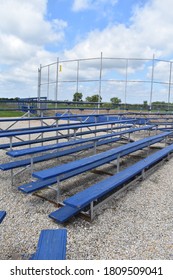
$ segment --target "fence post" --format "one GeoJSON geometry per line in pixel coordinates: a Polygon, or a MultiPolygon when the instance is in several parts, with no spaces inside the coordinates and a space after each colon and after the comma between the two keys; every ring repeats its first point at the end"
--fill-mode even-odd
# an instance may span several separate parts
{"type": "Polygon", "coordinates": [[[77,60],[77,70],[76,83],[76,91],[78,94],[79,90],[79,60],[77,60]]]}
{"type": "Polygon", "coordinates": [[[39,115],[40,115],[40,111],[41,105],[40,107],[41,103],[40,105],[41,95],[41,74],[42,66],[40,63],[40,68],[38,68],[38,97],[37,95],[38,99],[37,97],[38,101],[38,109],[39,109],[37,113],[39,115]]]}
{"type": "Polygon", "coordinates": [[[171,87],[172,73],[172,61],[170,61],[170,71],[169,80],[169,84],[168,97],[168,112],[170,108],[170,101],[171,87]]]}
{"type": "Polygon", "coordinates": [[[103,55],[101,51],[100,64],[100,68],[99,83],[99,99],[98,102],[99,100],[98,106],[98,110],[100,107],[101,97],[101,93],[102,79],[102,65],[103,55]]]}
{"type": "Polygon", "coordinates": [[[50,72],[50,67],[48,64],[48,71],[47,84],[47,100],[49,100],[49,86],[50,72]]]}
{"type": "Polygon", "coordinates": [[[56,75],[56,83],[55,90],[55,94],[56,108],[57,108],[58,93],[58,89],[59,75],[59,58],[57,58],[57,62],[56,75]]]}
{"type": "Polygon", "coordinates": [[[150,112],[152,108],[152,103],[153,89],[154,78],[154,74],[155,60],[155,55],[153,54],[152,64],[152,68],[151,81],[151,85],[150,98],[150,102],[149,107],[150,105],[150,112]]]}
{"type": "Polygon", "coordinates": [[[124,108],[126,111],[126,107],[127,99],[126,101],[127,97],[127,85],[128,71],[128,59],[126,59],[126,66],[125,79],[125,102],[124,102],[125,104],[125,108],[124,108]]]}

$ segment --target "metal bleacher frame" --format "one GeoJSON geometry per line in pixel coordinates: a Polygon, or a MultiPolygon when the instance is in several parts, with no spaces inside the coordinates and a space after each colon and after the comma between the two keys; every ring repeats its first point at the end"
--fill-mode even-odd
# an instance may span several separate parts
{"type": "MultiPolygon", "coordinates": [[[[165,125],[165,129],[169,132],[163,133],[164,137],[159,138],[159,135],[155,135],[159,139],[158,142],[164,139],[166,141],[167,136],[172,134],[171,130],[173,127],[173,123],[168,121],[172,118],[164,114],[159,123],[158,118],[151,117],[151,114],[145,117],[141,118],[142,114],[126,112],[118,114],[100,114],[94,110],[91,114],[71,114],[70,110],[75,108],[67,108],[63,114],[52,116],[44,116],[43,112],[48,109],[42,108],[37,108],[39,112],[39,116],[32,116],[32,110],[31,106],[28,106],[28,111],[20,118],[1,118],[0,122],[14,122],[5,128],[3,131],[0,127],[0,138],[9,138],[9,143],[6,144],[6,148],[1,149],[10,149],[8,155],[13,156],[15,152],[12,148],[24,145],[28,145],[32,150],[31,145],[37,143],[42,143],[43,151],[44,151],[43,143],[50,140],[51,141],[56,140],[58,146],[58,139],[67,139],[68,142],[71,138],[78,142],[77,138],[82,136],[82,128],[88,129],[88,133],[95,134],[95,140],[93,145],[95,154],[96,154],[97,140],[97,131],[102,131],[96,128],[99,127],[106,126],[103,131],[107,131],[107,134],[112,133],[116,136],[128,133],[127,131],[125,132],[114,133],[114,129],[119,129],[118,125],[124,124],[124,128],[129,124],[134,126],[138,125],[145,124],[147,130],[152,127],[155,127],[156,133],[161,129],[161,125],[165,125]],[[14,128],[15,124],[22,121],[28,121],[28,128],[14,128]],[[43,134],[50,132],[55,132],[56,134],[54,138],[48,137],[44,139],[43,134]],[[40,121],[42,125],[35,127],[31,127],[31,121],[34,120],[40,121]],[[99,117],[103,116],[107,118],[107,122],[98,122],[99,117]],[[21,135],[28,135],[29,139],[28,141],[22,139],[21,135]],[[91,116],[95,119],[92,123],[86,123],[91,116]],[[67,120],[67,124],[60,124],[59,121],[63,119],[67,120]],[[30,135],[39,134],[34,140],[31,140],[30,135]],[[119,120],[109,120],[109,118],[114,116],[119,120]],[[19,140],[19,143],[13,142],[13,137],[19,140]],[[46,120],[53,120],[52,124],[46,123],[46,120]],[[63,135],[62,131],[66,131],[67,133],[63,135]],[[73,123],[70,122],[73,118],[73,123]]],[[[36,191],[45,187],[49,187],[57,191],[58,196],[59,194],[59,184],[62,178],[58,176],[46,178],[37,177],[37,172],[33,173],[33,167],[34,159],[31,155],[30,162],[32,176],[40,179],[32,184],[40,182],[40,186],[33,191],[36,191]],[[50,182],[45,186],[41,186],[41,182],[48,180],[50,182]],[[51,186],[57,184],[57,189],[51,186]]],[[[120,172],[120,158],[124,155],[118,154],[115,158],[111,158],[111,160],[116,158],[117,161],[117,172],[120,172]]],[[[89,212],[92,220],[93,217],[94,207],[97,208],[92,201],[89,212]]],[[[144,178],[145,169],[144,167],[139,177],[144,178]]],[[[28,187],[30,183],[25,186],[20,186],[18,190],[24,191],[23,187],[28,187]]],[[[158,143],[150,141],[152,142],[143,147],[148,147],[154,143],[158,143]]],[[[140,128],[131,128],[135,131],[140,130],[140,128]]],[[[11,172],[11,179],[13,182],[13,175],[11,172]]],[[[128,141],[130,138],[130,133],[127,139],[128,141]]],[[[106,112],[110,112],[108,108],[106,112]]],[[[139,149],[143,149],[142,145],[139,149]]],[[[106,162],[102,161],[102,165],[106,162]]],[[[80,111],[84,110],[82,107],[80,111]]],[[[57,109],[61,111],[61,108],[57,109]]],[[[128,153],[131,153],[130,149],[128,153]]],[[[66,179],[66,175],[63,179],[66,179]]],[[[28,193],[32,193],[29,190],[28,193]]],[[[91,108],[86,108],[92,110],[91,108]]]]}
{"type": "Polygon", "coordinates": [[[172,144],[154,153],[132,165],[128,167],[116,174],[102,181],[97,183],[78,193],[69,198],[65,199],[61,205],[62,207],[55,211],[49,214],[50,218],[59,223],[65,223],[73,217],[80,213],[92,221],[94,218],[96,210],[104,203],[104,204],[114,197],[118,195],[133,184],[133,186],[142,179],[143,180],[157,168],[166,160],[169,160],[171,155],[173,152],[173,144],[172,144]]]}
{"type": "Polygon", "coordinates": [[[96,154],[97,147],[103,145],[114,143],[118,141],[122,140],[122,135],[128,135],[127,139],[128,143],[131,140],[129,135],[139,131],[150,131],[155,128],[154,124],[149,126],[144,126],[137,128],[132,128],[113,133],[108,133],[105,135],[87,138],[82,138],[70,141],[44,146],[23,149],[21,150],[12,150],[6,153],[10,156],[14,158],[24,156],[30,156],[30,158],[24,160],[12,161],[4,164],[0,164],[0,169],[5,171],[6,170],[11,170],[11,182],[13,186],[13,180],[16,175],[22,172],[20,171],[15,174],[13,173],[13,169],[26,166],[26,168],[23,168],[22,171],[24,170],[29,167],[32,175],[34,168],[34,163],[40,162],[42,161],[51,159],[67,155],[75,153],[75,159],[78,153],[86,149],[93,149],[93,153],[96,154]],[[35,157],[34,156],[36,153],[52,151],[50,150],[55,150],[51,154],[47,154],[35,157]],[[72,148],[68,150],[57,152],[57,148],[58,149],[66,147],[70,147],[71,146],[75,146],[76,148],[72,148]],[[85,143],[87,145],[80,145],[85,143]]]}
{"type": "Polygon", "coordinates": [[[32,173],[33,177],[38,179],[37,181],[31,182],[18,187],[19,190],[26,193],[31,193],[47,187],[55,190],[57,194],[57,203],[60,199],[59,186],[60,182],[95,168],[110,162],[116,160],[117,172],[121,171],[120,170],[120,158],[127,155],[161,141],[165,140],[173,132],[168,132],[149,137],[118,147],[105,152],[75,161],[58,166],[44,170],[32,173]],[[51,185],[56,185],[56,187],[52,187],[51,185]]]}

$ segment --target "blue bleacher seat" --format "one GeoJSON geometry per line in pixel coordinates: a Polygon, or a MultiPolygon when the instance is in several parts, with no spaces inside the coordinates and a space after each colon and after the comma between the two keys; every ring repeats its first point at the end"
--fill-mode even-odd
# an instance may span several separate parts
{"type": "Polygon", "coordinates": [[[136,151],[163,140],[167,136],[171,134],[171,131],[166,133],[161,134],[154,136],[148,137],[141,140],[118,147],[92,156],[71,162],[59,166],[32,173],[33,176],[39,179],[35,182],[30,182],[29,184],[25,184],[17,188],[20,190],[27,193],[33,192],[49,186],[57,182],[57,176],[59,179],[59,181],[62,181],[72,177],[90,170],[102,165],[110,162],[118,158],[118,157],[122,157],[136,151]]]}
{"type": "MultiPolygon", "coordinates": [[[[68,138],[72,138],[74,137],[74,133],[68,133],[70,134],[65,134],[60,136],[46,137],[32,140],[28,140],[17,142],[12,143],[12,147],[18,147],[28,145],[36,144],[40,143],[47,142],[64,139],[68,138]]],[[[81,136],[87,135],[90,134],[102,132],[111,131],[111,130],[112,129],[108,128],[103,127],[105,128],[90,130],[88,131],[76,132],[76,137],[81,136]]],[[[0,144],[0,149],[6,149],[10,148],[10,143],[2,143],[4,144],[0,144]]],[[[124,126],[114,127],[114,130],[119,129],[129,128],[133,125],[122,125],[124,126]]]]}
{"type": "Polygon", "coordinates": [[[127,134],[133,133],[137,131],[146,130],[153,128],[153,126],[143,126],[145,127],[135,128],[129,129],[114,133],[106,133],[108,134],[93,137],[85,138],[77,140],[72,140],[67,142],[63,142],[55,144],[47,145],[43,146],[39,146],[31,148],[27,148],[18,150],[12,150],[6,153],[9,155],[13,157],[17,157],[21,156],[30,155],[41,152],[44,152],[57,149],[60,148],[68,147],[70,146],[82,144],[88,142],[95,142],[104,139],[122,135],[129,133],[127,134]]]}
{"type": "Polygon", "coordinates": [[[124,156],[135,151],[142,149],[148,146],[159,142],[172,133],[173,132],[166,132],[161,134],[160,134],[142,139],[113,149],[107,151],[102,153],[85,158],[72,162],[51,168],[35,172],[32,175],[37,178],[42,180],[47,179],[61,175],[62,175],[62,179],[66,173],[73,171],[72,172],[76,170],[78,172],[81,170],[81,172],[77,174],[83,173],[85,169],[86,166],[88,171],[96,167],[112,161],[113,160],[114,160],[119,156],[124,156]]]}
{"type": "Polygon", "coordinates": [[[102,181],[97,183],[86,189],[70,197],[63,201],[64,205],[63,207],[51,213],[49,217],[60,223],[64,223],[72,217],[77,214],[81,211],[92,202],[96,201],[101,198],[105,196],[107,197],[109,193],[115,192],[121,189],[127,183],[136,176],[141,174],[143,170],[147,170],[155,164],[157,163],[169,154],[173,152],[173,144],[164,148],[142,160],[125,169],[114,175],[102,181]]]}
{"type": "MultiPolygon", "coordinates": [[[[1,132],[0,134],[0,138],[7,137],[14,137],[22,135],[36,134],[40,133],[58,131],[69,130],[69,125],[62,125],[64,126],[60,126],[52,128],[46,128],[34,129],[30,129],[23,131],[1,132]]],[[[125,124],[129,123],[133,124],[137,121],[134,119],[132,119],[130,120],[112,121],[99,123],[95,124],[96,123],[82,124],[70,125],[70,129],[76,130],[89,127],[102,126],[120,124],[125,124]]]]}
{"type": "Polygon", "coordinates": [[[6,215],[6,211],[0,211],[0,224],[2,222],[6,215]]]}
{"type": "Polygon", "coordinates": [[[40,234],[38,243],[37,248],[35,253],[32,257],[31,259],[34,260],[65,260],[66,258],[66,250],[67,234],[67,230],[65,229],[48,229],[46,230],[42,230],[40,234]]]}
{"type": "MultiPolygon", "coordinates": [[[[78,152],[91,149],[94,147],[94,144],[90,143],[92,144],[87,144],[79,146],[73,148],[67,149],[60,151],[46,154],[39,156],[33,158],[33,162],[34,164],[37,163],[44,161],[50,160],[55,158],[59,158],[64,156],[71,155],[78,152]]],[[[22,160],[7,162],[9,163],[0,164],[0,169],[4,171],[17,168],[26,166],[31,164],[31,159],[29,158],[27,159],[22,160]]],[[[99,146],[107,144],[114,143],[117,141],[121,140],[122,139],[115,137],[117,138],[113,138],[104,140],[98,142],[97,146],[99,146]]]]}

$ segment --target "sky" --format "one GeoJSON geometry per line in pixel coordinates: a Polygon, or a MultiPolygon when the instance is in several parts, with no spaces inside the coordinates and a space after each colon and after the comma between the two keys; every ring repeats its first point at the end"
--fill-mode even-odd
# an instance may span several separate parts
{"type": "Polygon", "coordinates": [[[173,5],[173,0],[54,0],[0,0],[0,89],[0,97],[36,97],[38,92],[38,68],[55,62],[58,58],[60,62],[58,72],[56,72],[56,65],[42,68],[41,91],[42,96],[48,95],[52,100],[57,95],[59,100],[72,100],[74,92],[78,91],[83,93],[83,99],[87,96],[100,93],[103,101],[108,101],[113,97],[118,97],[124,102],[133,103],[137,102],[150,101],[152,90],[152,101],[160,100],[167,101],[170,93],[170,101],[173,103],[172,90],[169,84],[171,63],[166,61],[173,61],[173,19],[172,15],[173,5]],[[68,62],[63,61],[80,59],[79,66],[76,61],[68,62]],[[55,82],[58,76],[59,85],[57,90],[55,82]],[[153,64],[152,57],[156,59],[154,63],[154,75],[152,71],[153,64]],[[152,77],[156,83],[151,85],[152,77]],[[101,69],[101,53],[103,58],[101,69]],[[100,84],[100,74],[103,81],[100,84]],[[50,86],[46,85],[49,80],[50,86]]]}

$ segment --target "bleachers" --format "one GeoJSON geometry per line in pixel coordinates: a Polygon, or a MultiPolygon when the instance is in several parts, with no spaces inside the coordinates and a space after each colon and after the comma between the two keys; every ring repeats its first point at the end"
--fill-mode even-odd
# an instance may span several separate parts
{"type": "MultiPolygon", "coordinates": [[[[80,152],[85,150],[94,148],[94,144],[92,143],[88,144],[78,146],[68,149],[63,150],[56,152],[46,154],[32,158],[30,158],[22,160],[14,161],[6,163],[0,165],[0,169],[4,171],[26,166],[31,165],[31,160],[33,160],[33,164],[38,163],[44,161],[50,160],[56,158],[58,158],[80,152]]],[[[121,140],[121,138],[113,137],[114,138],[102,140],[97,143],[97,146],[114,143],[117,141],[121,140]]]]}
{"type": "Polygon", "coordinates": [[[2,222],[6,215],[6,211],[0,211],[0,224],[2,222]]]}
{"type": "Polygon", "coordinates": [[[55,220],[56,222],[63,223],[67,221],[72,217],[76,215],[88,206],[90,206],[90,210],[91,220],[94,216],[94,202],[98,203],[98,201],[103,201],[104,197],[106,198],[110,193],[110,195],[115,194],[124,189],[125,184],[129,183],[130,180],[135,179],[138,174],[143,176],[145,171],[146,171],[154,165],[173,152],[173,144],[170,145],[164,148],[127,168],[112,176],[100,182],[95,184],[88,188],[70,197],[63,201],[64,205],[63,207],[51,213],[49,217],[55,220]]]}
{"type": "Polygon", "coordinates": [[[67,230],[65,229],[50,229],[46,230],[42,230],[40,234],[38,243],[37,248],[35,253],[32,257],[31,260],[65,260],[66,258],[66,250],[67,234],[67,230]]]}
{"type": "Polygon", "coordinates": [[[88,128],[98,126],[114,125],[119,124],[126,123],[124,124],[131,123],[135,123],[136,120],[135,119],[131,119],[129,120],[111,121],[99,123],[78,124],[72,125],[66,125],[50,128],[31,129],[27,129],[23,131],[1,132],[0,134],[0,138],[9,137],[14,137],[23,135],[34,134],[42,133],[47,132],[45,133],[52,132],[61,131],[65,130],[69,130],[69,128],[73,130],[76,130],[84,128],[88,128]]]}
{"type": "Polygon", "coordinates": [[[114,133],[110,133],[105,135],[98,136],[86,138],[78,140],[76,140],[65,142],[61,142],[61,143],[44,146],[39,146],[31,148],[22,149],[18,150],[12,150],[6,153],[9,155],[13,157],[18,157],[27,155],[31,155],[37,153],[44,152],[57,149],[60,148],[68,147],[70,146],[82,144],[88,142],[97,142],[102,139],[107,138],[118,136],[126,134],[130,134],[138,131],[145,130],[149,130],[153,128],[155,126],[149,125],[151,126],[145,126],[137,128],[132,128],[114,133]]]}
{"type": "Polygon", "coordinates": [[[96,166],[99,166],[111,161],[115,159],[120,156],[121,157],[138,150],[143,149],[143,148],[161,141],[166,137],[169,135],[173,133],[171,132],[167,132],[158,135],[149,137],[118,147],[96,155],[91,156],[87,158],[82,159],[72,162],[68,163],[64,165],[58,166],[33,173],[33,177],[35,177],[42,180],[62,175],[64,176],[64,174],[75,170],[76,169],[81,169],[86,167],[86,166],[92,169],[96,166]]]}
{"type": "MultiPolygon", "coordinates": [[[[36,144],[46,142],[55,141],[63,139],[72,138],[73,140],[74,136],[74,133],[68,133],[70,134],[66,134],[58,136],[48,137],[40,138],[32,140],[26,140],[18,142],[13,142],[11,146],[10,143],[6,143],[0,144],[0,149],[5,149],[17,147],[28,145],[36,144]]],[[[77,131],[75,135],[77,139],[77,137],[81,137],[85,135],[94,134],[102,132],[110,132],[111,130],[111,128],[105,128],[105,127],[103,128],[86,131],[78,132],[77,131]]],[[[128,128],[132,127],[132,124],[128,125],[126,125],[115,127],[114,126],[113,130],[116,130],[128,128]]]]}
{"type": "Polygon", "coordinates": [[[110,162],[117,159],[117,167],[119,164],[119,159],[124,156],[159,142],[163,140],[172,133],[171,132],[167,132],[155,136],[151,136],[116,148],[85,158],[64,164],[51,168],[32,173],[33,177],[40,179],[38,181],[25,184],[19,187],[19,190],[28,193],[35,191],[42,188],[48,187],[48,186],[67,179],[100,166],[110,162]]]}
{"type": "MultiPolygon", "coordinates": [[[[103,203],[125,189],[132,181],[144,177],[146,172],[152,167],[163,159],[167,158],[173,151],[173,144],[163,148],[142,160],[119,172],[120,158],[155,144],[173,136],[173,132],[169,131],[126,144],[102,153],[96,154],[96,147],[113,143],[122,140],[121,136],[135,132],[143,130],[151,130],[156,127],[155,123],[142,127],[135,128],[131,125],[140,123],[135,119],[111,121],[97,123],[93,123],[60,125],[53,125],[50,127],[38,127],[26,129],[17,129],[6,131],[0,131],[0,138],[9,138],[11,143],[0,144],[0,149],[10,149],[7,155],[16,158],[24,156],[32,156],[29,158],[1,164],[0,169],[4,171],[32,165],[41,162],[69,155],[91,149],[94,149],[95,155],[77,160],[51,168],[35,172],[31,175],[38,180],[18,187],[21,192],[29,194],[56,184],[58,193],[59,182],[66,180],[75,176],[116,160],[117,170],[116,174],[85,189],[66,199],[61,204],[64,206],[49,214],[50,218],[59,223],[65,223],[78,214],[84,212],[93,220],[95,211],[103,203]],[[12,142],[13,137],[17,138],[22,135],[30,135],[40,133],[46,133],[49,132],[60,132],[55,136],[17,142],[12,142]],[[54,144],[17,150],[11,150],[16,147],[60,140],[58,139],[66,139],[69,141],[54,144]],[[77,139],[78,136],[88,135],[89,134],[95,134],[95,137],[77,139]],[[106,135],[96,136],[96,132],[104,132],[108,132],[106,135]],[[123,128],[130,128],[117,133],[112,131],[123,128]],[[33,155],[43,152],[49,152],[45,154],[34,157],[33,155]],[[60,133],[68,130],[67,136],[60,133]],[[89,131],[82,131],[83,128],[89,128],[89,131]],[[97,125],[105,128],[96,129],[97,125]],[[121,124],[117,127],[112,127],[116,124],[121,124]],[[71,129],[74,133],[68,133],[71,129]],[[65,150],[56,150],[66,148],[65,150]],[[124,123],[124,127],[120,125],[124,123]],[[76,139],[71,140],[71,137],[76,139]]],[[[35,253],[32,256],[31,260],[66,260],[67,229],[46,229],[41,231],[35,253]]],[[[6,215],[6,211],[0,211],[0,224],[6,215]]]]}
{"type": "MultiPolygon", "coordinates": [[[[121,127],[119,126],[130,124],[132,125],[137,121],[134,119],[127,120],[109,121],[105,122],[93,123],[85,123],[75,124],[59,125],[55,127],[45,127],[38,129],[28,129],[17,131],[6,131],[0,132],[0,139],[3,138],[7,138],[5,145],[4,144],[0,144],[0,149],[7,147],[11,150],[13,147],[13,145],[18,146],[22,145],[27,141],[28,145],[41,142],[44,143],[44,140],[39,141],[38,137],[44,139],[44,134],[50,133],[54,133],[57,138],[58,141],[58,137],[70,139],[72,133],[73,131],[73,138],[76,139],[79,130],[81,134],[82,133],[86,130],[90,131],[90,133],[96,133],[95,130],[99,127],[105,130],[109,128],[109,131],[113,132],[115,127],[116,130],[118,126],[121,127]],[[28,136],[29,140],[24,140],[21,137],[24,136],[28,136]],[[18,143],[19,144],[14,144],[16,139],[17,139],[18,143]],[[34,137],[35,134],[35,139],[31,140],[31,136],[34,137]],[[19,143],[19,139],[22,144],[19,143]]],[[[48,137],[46,137],[48,142],[49,141],[48,137]]],[[[56,140],[55,138],[52,140],[56,140]]]]}
{"type": "MultiPolygon", "coordinates": [[[[89,149],[94,149],[94,153],[96,153],[96,149],[97,147],[102,145],[114,143],[122,139],[114,136],[119,136],[127,134],[129,135],[137,131],[146,130],[151,130],[154,126],[150,125],[152,126],[147,126],[135,128],[132,128],[127,130],[123,130],[116,133],[108,133],[104,135],[76,140],[49,145],[35,147],[17,150],[12,150],[6,153],[9,155],[13,157],[17,157],[22,156],[31,155],[31,157],[23,160],[13,161],[6,163],[0,165],[0,169],[4,171],[11,170],[22,167],[30,166],[31,168],[31,173],[33,172],[34,164],[44,161],[50,160],[56,158],[58,158],[72,154],[89,149]],[[37,153],[50,151],[51,150],[55,150],[53,151],[55,152],[35,157],[32,157],[33,154],[37,153]],[[60,150],[62,151],[57,151],[57,149],[64,148],[68,148],[71,146],[77,146],[70,149],[60,150]]],[[[11,174],[11,181],[13,185],[13,178],[19,173],[13,174],[13,171],[11,174]]]]}

